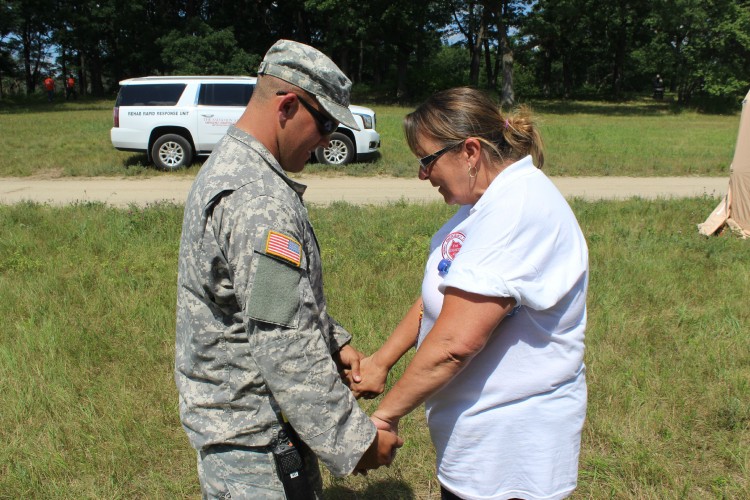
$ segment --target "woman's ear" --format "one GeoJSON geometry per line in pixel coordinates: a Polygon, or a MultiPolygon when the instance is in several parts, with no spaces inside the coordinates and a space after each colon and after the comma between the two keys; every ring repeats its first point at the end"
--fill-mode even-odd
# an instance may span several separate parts
{"type": "Polygon", "coordinates": [[[473,165],[478,161],[481,155],[482,145],[480,141],[477,138],[471,137],[466,139],[464,143],[464,149],[466,153],[468,161],[473,165]]]}

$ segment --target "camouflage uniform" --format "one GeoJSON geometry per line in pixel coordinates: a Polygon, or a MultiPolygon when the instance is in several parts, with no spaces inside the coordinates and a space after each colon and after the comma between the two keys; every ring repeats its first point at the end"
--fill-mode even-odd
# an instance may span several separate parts
{"type": "Polygon", "coordinates": [[[352,337],[328,315],[323,290],[320,251],[301,196],[306,187],[287,177],[279,163],[258,140],[232,126],[198,174],[186,202],[179,259],[175,380],[180,394],[180,417],[192,445],[198,452],[198,466],[204,496],[217,497],[234,492],[233,498],[284,498],[268,447],[274,442],[280,426],[273,404],[281,409],[303,442],[302,449],[312,488],[319,494],[323,492],[315,455],[337,476],[350,474],[375,437],[376,429],[340,378],[332,356],[352,337]],[[287,246],[281,251],[272,243],[279,240],[287,246]]]}

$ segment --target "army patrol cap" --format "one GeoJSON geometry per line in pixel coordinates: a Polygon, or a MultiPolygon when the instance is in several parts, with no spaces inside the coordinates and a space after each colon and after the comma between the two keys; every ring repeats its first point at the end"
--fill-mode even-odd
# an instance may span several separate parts
{"type": "Polygon", "coordinates": [[[322,107],[335,120],[355,130],[360,130],[349,108],[351,82],[331,59],[315,48],[298,42],[287,40],[279,40],[269,49],[259,67],[258,74],[274,76],[298,87],[315,96],[322,107]]]}

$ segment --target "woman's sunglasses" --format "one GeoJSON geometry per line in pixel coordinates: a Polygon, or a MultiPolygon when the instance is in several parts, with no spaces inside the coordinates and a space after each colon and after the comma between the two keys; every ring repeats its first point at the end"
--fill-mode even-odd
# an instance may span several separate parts
{"type": "Polygon", "coordinates": [[[419,178],[423,180],[429,178],[430,169],[431,165],[444,154],[450,150],[460,146],[463,142],[451,145],[445,147],[434,153],[418,159],[420,165],[419,174],[419,178]]]}

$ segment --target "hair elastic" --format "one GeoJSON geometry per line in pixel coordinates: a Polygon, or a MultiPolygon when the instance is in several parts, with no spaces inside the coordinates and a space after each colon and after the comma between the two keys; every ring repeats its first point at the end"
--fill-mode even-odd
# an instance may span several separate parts
{"type": "Polygon", "coordinates": [[[504,128],[507,129],[508,129],[509,125],[509,120],[506,118],[504,122],[504,128]]]}

